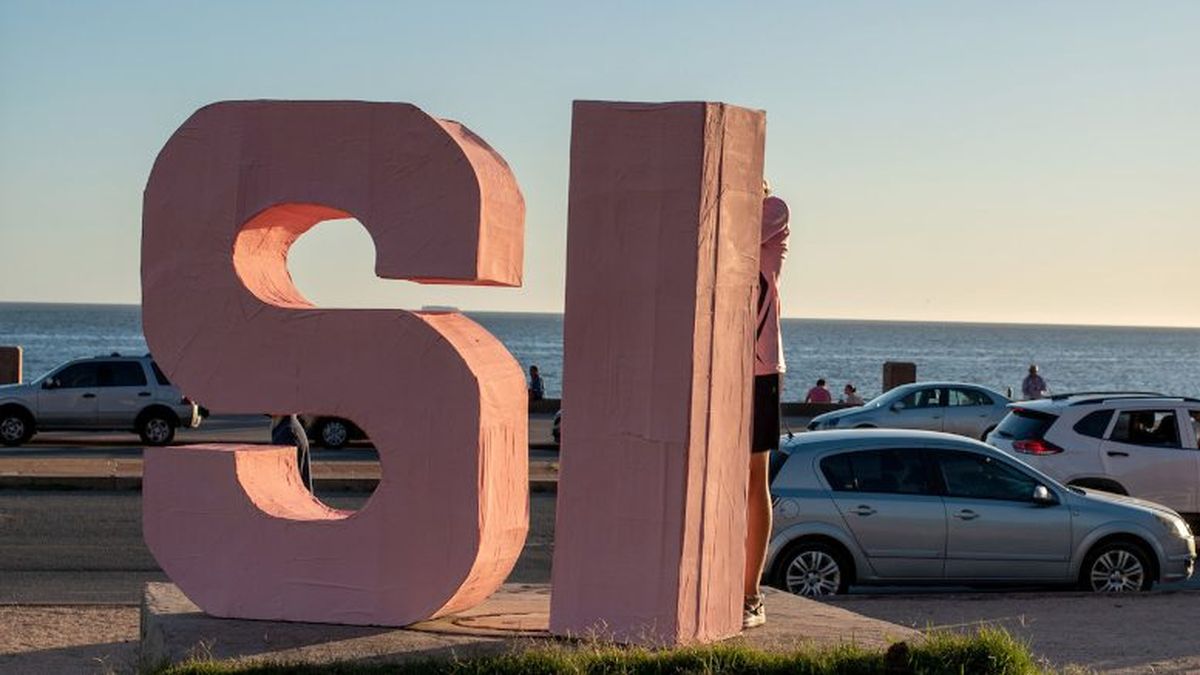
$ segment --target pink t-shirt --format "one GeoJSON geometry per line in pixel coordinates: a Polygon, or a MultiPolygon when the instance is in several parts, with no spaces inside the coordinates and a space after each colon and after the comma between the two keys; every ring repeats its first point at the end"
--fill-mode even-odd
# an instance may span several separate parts
{"type": "Polygon", "coordinates": [[[789,210],[785,202],[777,197],[771,196],[764,200],[763,206],[756,344],[755,375],[767,375],[785,372],[785,364],[780,334],[780,303],[778,284],[783,260],[787,251],[789,210]]]}
{"type": "Polygon", "coordinates": [[[827,389],[817,386],[813,386],[807,393],[805,401],[813,403],[832,403],[832,395],[827,389]]]}

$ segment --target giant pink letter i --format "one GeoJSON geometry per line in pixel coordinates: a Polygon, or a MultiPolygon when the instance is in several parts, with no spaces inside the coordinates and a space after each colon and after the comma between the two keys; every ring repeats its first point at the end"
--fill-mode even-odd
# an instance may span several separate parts
{"type": "Polygon", "coordinates": [[[507,350],[484,329],[458,313],[316,309],[297,292],[286,269],[287,251],[296,238],[321,220],[357,216],[374,240],[378,276],[436,283],[519,285],[521,281],[524,204],[515,180],[501,157],[464,126],[429,117],[411,105],[326,102],[230,102],[199,109],[171,138],[156,161],[145,192],[142,258],[144,332],[158,363],[183,390],[215,411],[331,414],[354,419],[378,447],[384,476],[371,500],[356,514],[330,509],[308,494],[297,481],[294,448],[224,445],[152,449],[145,454],[144,539],[167,574],[203,610],[217,616],[399,626],[469,607],[485,599],[506,578],[523,545],[527,529],[527,420],[523,372],[507,350]]]}

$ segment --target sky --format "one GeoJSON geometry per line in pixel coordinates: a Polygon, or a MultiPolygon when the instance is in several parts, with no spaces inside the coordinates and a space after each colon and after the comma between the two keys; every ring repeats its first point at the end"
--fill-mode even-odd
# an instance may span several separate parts
{"type": "Polygon", "coordinates": [[[666,2],[69,2],[0,0],[0,301],[138,303],[141,194],[153,160],[169,136],[196,109],[213,101],[255,98],[402,101],[469,125],[508,160],[527,200],[525,284],[519,289],[447,288],[373,278],[373,244],[355,220],[322,223],[296,243],[289,265],[299,289],[321,307],[414,307],[449,304],[467,310],[560,312],[563,307],[570,110],[573,99],[722,101],[766,110],[768,122],[766,173],[792,210],[792,240],[780,288],[786,317],[1191,326],[1200,321],[1200,2],[1178,2],[666,2]]]}

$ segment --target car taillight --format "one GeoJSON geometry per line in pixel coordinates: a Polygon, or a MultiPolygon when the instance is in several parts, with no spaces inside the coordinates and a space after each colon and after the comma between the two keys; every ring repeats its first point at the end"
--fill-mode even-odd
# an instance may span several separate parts
{"type": "Polygon", "coordinates": [[[1035,455],[1043,455],[1058,454],[1063,452],[1063,448],[1044,440],[1032,439],[1014,441],[1012,445],[1014,450],[1021,453],[1035,455]]]}

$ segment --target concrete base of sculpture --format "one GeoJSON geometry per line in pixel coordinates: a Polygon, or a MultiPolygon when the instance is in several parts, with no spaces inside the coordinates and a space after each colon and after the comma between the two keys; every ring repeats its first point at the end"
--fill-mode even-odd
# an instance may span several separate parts
{"type": "MultiPolygon", "coordinates": [[[[561,645],[582,644],[552,637],[547,633],[550,593],[548,584],[507,584],[481,605],[462,613],[425,622],[403,629],[286,622],[221,619],[206,616],[171,583],[148,583],[145,588],[141,617],[141,662],[148,667],[170,664],[198,657],[220,660],[322,663],[339,662],[392,662],[499,654],[554,643],[561,645]]],[[[769,589],[766,601],[768,624],[730,640],[764,650],[786,651],[804,644],[832,645],[849,642],[868,648],[883,648],[896,641],[910,640],[918,636],[918,631],[769,589]]]]}

